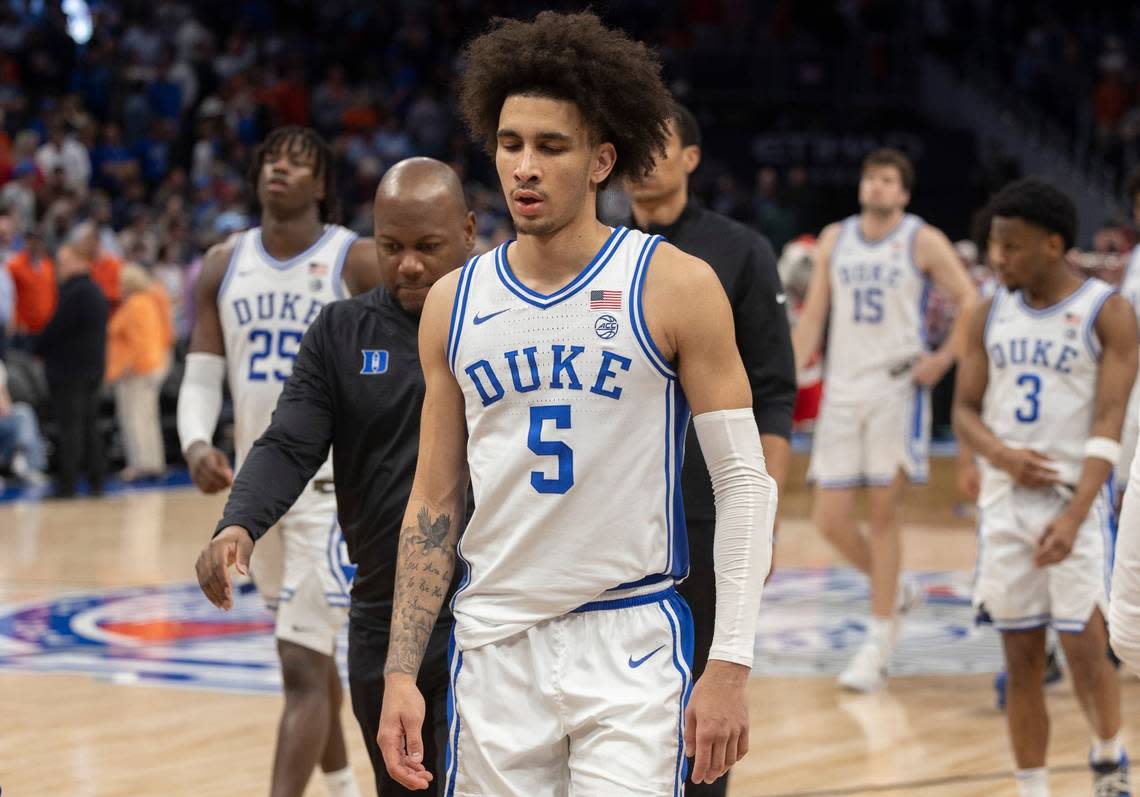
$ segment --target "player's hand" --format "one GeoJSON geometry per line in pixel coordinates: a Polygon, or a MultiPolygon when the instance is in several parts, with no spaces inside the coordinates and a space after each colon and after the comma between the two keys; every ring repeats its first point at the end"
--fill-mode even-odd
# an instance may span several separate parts
{"type": "Polygon", "coordinates": [[[925,387],[932,387],[940,381],[952,365],[952,360],[949,355],[939,352],[920,354],[915,361],[911,371],[911,376],[914,382],[925,387]]]}
{"type": "Polygon", "coordinates": [[[385,684],[377,742],[379,746],[389,775],[398,782],[407,788],[415,790],[427,789],[433,777],[423,762],[424,750],[422,735],[422,728],[425,715],[425,702],[416,685],[414,677],[404,673],[391,673],[385,677],[385,684]]]}
{"type": "Polygon", "coordinates": [[[1018,485],[1031,488],[1044,488],[1060,483],[1060,477],[1053,460],[1043,454],[1030,449],[1005,448],[997,458],[994,464],[1009,474],[1018,485]]]}
{"type": "Polygon", "coordinates": [[[1034,563],[1038,568],[1059,563],[1069,555],[1073,546],[1083,518],[1075,516],[1072,511],[1066,510],[1052,520],[1046,527],[1044,532],[1038,542],[1034,555],[1034,563]]]}
{"type": "Polygon", "coordinates": [[[712,783],[726,772],[748,752],[748,712],[745,688],[750,668],[734,663],[710,659],[703,674],[696,684],[685,712],[684,742],[686,755],[694,758],[691,777],[694,783],[712,783]]]}
{"type": "Polygon", "coordinates": [[[957,480],[959,490],[972,501],[976,501],[980,493],[981,478],[979,467],[972,457],[960,459],[958,465],[957,480]]]}
{"type": "Polygon", "coordinates": [[[229,573],[229,567],[234,565],[241,575],[248,575],[250,559],[254,545],[253,539],[245,528],[238,526],[228,526],[210,541],[199,554],[195,567],[200,588],[207,598],[217,607],[228,611],[233,606],[232,585],[229,573]]]}
{"type": "Polygon", "coordinates": [[[222,451],[202,441],[197,441],[189,448],[185,455],[191,477],[196,486],[205,493],[212,494],[233,485],[233,472],[228,460],[222,451]]]}

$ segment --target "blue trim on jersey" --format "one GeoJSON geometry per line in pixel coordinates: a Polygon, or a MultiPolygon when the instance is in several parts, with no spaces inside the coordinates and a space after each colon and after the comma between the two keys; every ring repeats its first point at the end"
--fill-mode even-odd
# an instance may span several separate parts
{"type": "Polygon", "coordinates": [[[342,275],[345,262],[352,245],[358,240],[359,236],[354,233],[350,233],[337,256],[333,270],[333,289],[336,296],[340,299],[347,298],[348,293],[343,283],[342,275]]]}
{"type": "Polygon", "coordinates": [[[460,274],[453,303],[447,347],[446,351],[450,368],[454,374],[459,343],[462,332],[470,286],[478,256],[469,259],[462,268],[460,274]]]}
{"type": "MultiPolygon", "coordinates": [[[[1050,624],[1051,616],[1048,614],[1038,614],[1019,618],[1005,619],[999,620],[991,617],[990,622],[998,631],[1013,631],[1032,630],[1044,627],[1050,624]]],[[[984,620],[979,619],[978,623],[984,623],[984,620]]]]}
{"type": "Polygon", "coordinates": [[[1002,297],[1008,295],[1007,291],[999,285],[992,296],[991,305],[984,324],[983,333],[983,344],[988,340],[988,330],[1001,302],[1002,297]]]}
{"type": "Polygon", "coordinates": [[[263,246],[261,234],[262,228],[258,227],[251,230],[255,243],[256,250],[265,260],[267,265],[279,271],[288,270],[308,258],[336,232],[338,225],[328,224],[318,239],[302,252],[287,260],[282,261],[275,258],[268,253],[263,246]]]}
{"type": "Polygon", "coordinates": [[[1100,298],[1095,301],[1086,319],[1083,332],[1085,341],[1093,358],[1099,362],[1103,352],[1102,347],[1095,335],[1095,323],[1105,303],[1116,291],[1107,289],[1100,298]]]}
{"type": "Polygon", "coordinates": [[[564,301],[579,292],[603,270],[631,230],[618,226],[613,229],[605,242],[592,259],[578,275],[566,285],[550,294],[544,294],[528,287],[513,274],[506,254],[510,241],[503,244],[495,251],[496,270],[504,286],[516,296],[525,302],[541,309],[546,309],[564,301]]]}
{"type": "Polygon", "coordinates": [[[891,240],[898,232],[904,228],[906,221],[910,218],[910,214],[904,213],[898,222],[882,237],[874,241],[870,241],[865,238],[862,232],[860,222],[862,218],[858,214],[848,217],[854,221],[852,225],[860,242],[866,246],[874,248],[879,246],[891,240]]]}
{"type": "Polygon", "coordinates": [[[1052,305],[1041,309],[1036,309],[1028,305],[1024,300],[1023,292],[1019,290],[1013,294],[1021,309],[1034,318],[1040,318],[1048,316],[1063,308],[1078,298],[1087,290],[1094,280],[1090,278],[1084,281],[1074,292],[1052,305]]]}
{"type": "Polygon", "coordinates": [[[445,797],[452,797],[456,789],[458,746],[461,722],[456,707],[456,692],[458,676],[462,667],[462,651],[457,650],[455,641],[454,630],[451,631],[448,644],[449,684],[447,700],[448,742],[445,758],[445,797]]]}
{"type": "Polygon", "coordinates": [[[928,275],[919,271],[923,281],[923,285],[919,303],[919,338],[924,348],[928,345],[929,341],[928,339],[926,321],[927,315],[927,309],[932,288],[932,283],[928,275]]]}
{"type": "Polygon", "coordinates": [[[657,573],[646,576],[635,581],[622,583],[605,591],[612,592],[646,586],[655,583],[664,582],[668,580],[672,582],[673,578],[665,574],[657,573]]]}
{"type": "Polygon", "coordinates": [[[237,257],[241,248],[247,237],[248,231],[245,231],[238,234],[235,244],[231,252],[223,278],[216,297],[216,303],[220,305],[222,298],[232,279],[236,270],[236,265],[237,257]]]}
{"type": "Polygon", "coordinates": [[[664,240],[661,236],[653,236],[644,243],[635,267],[630,290],[631,294],[628,312],[635,339],[650,364],[663,376],[668,379],[676,379],[676,373],[667,360],[661,353],[653,341],[644,315],[643,298],[644,283],[650,261],[657,245],[664,240]]]}
{"type": "Polygon", "coordinates": [[[672,660],[675,668],[681,676],[681,690],[678,715],[678,737],[677,760],[675,771],[674,797],[680,797],[684,792],[684,784],[687,774],[687,760],[684,754],[684,715],[692,690],[691,671],[693,651],[693,627],[691,611],[680,595],[674,595],[659,605],[669,625],[672,638],[672,660]]]}
{"type": "Polygon", "coordinates": [[[672,566],[669,572],[676,580],[684,579],[689,573],[689,557],[687,528],[682,491],[680,487],[685,445],[690,416],[690,408],[679,382],[669,382],[669,388],[672,392],[673,416],[673,450],[674,454],[672,479],[673,491],[673,515],[672,534],[670,539],[672,566]]]}
{"type": "Polygon", "coordinates": [[[570,613],[585,613],[621,609],[645,605],[661,601],[676,593],[675,586],[671,584],[666,589],[642,595],[616,599],[592,601],[573,609],[570,613]]]}
{"type": "Polygon", "coordinates": [[[1100,523],[1104,552],[1103,569],[1104,573],[1105,595],[1110,595],[1111,589],[1112,574],[1114,565],[1114,550],[1116,534],[1116,520],[1112,501],[1111,474],[1103,487],[1102,485],[1100,499],[1095,506],[1100,523]]]}
{"type": "Polygon", "coordinates": [[[454,615],[456,604],[460,595],[469,584],[471,580],[471,574],[472,570],[469,562],[463,555],[461,549],[463,540],[461,535],[461,539],[457,542],[456,549],[457,556],[463,567],[463,574],[450,602],[450,606],[454,615]]]}
{"type": "Polygon", "coordinates": [[[1061,633],[1082,633],[1087,625],[1087,620],[1059,619],[1054,619],[1050,623],[1055,630],[1061,633]]]}
{"type": "Polygon", "coordinates": [[[909,262],[913,271],[927,283],[923,290],[930,290],[930,275],[923,271],[918,265],[916,256],[917,238],[918,234],[924,223],[922,219],[911,214],[904,214],[904,220],[913,218],[914,222],[907,249],[909,262]]]}

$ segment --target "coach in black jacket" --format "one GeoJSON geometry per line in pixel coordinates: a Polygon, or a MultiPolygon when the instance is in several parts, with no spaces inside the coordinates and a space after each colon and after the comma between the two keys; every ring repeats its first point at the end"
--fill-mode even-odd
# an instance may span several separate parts
{"type": "Polygon", "coordinates": [[[103,293],[90,277],[90,265],[72,246],[64,245],[57,254],[58,303],[54,315],[36,340],[35,353],[43,359],[53,413],[58,426],[59,443],[55,497],[72,497],[75,493],[79,467],[85,453],[91,495],[101,495],[106,471],[105,453],[99,437],[97,424],[100,386],[103,382],[109,308],[103,293]]]}
{"type": "MultiPolygon", "coordinates": [[[[418,354],[418,320],[429,287],[440,277],[463,264],[473,249],[475,220],[466,205],[458,176],[446,164],[427,158],[413,158],[394,165],[381,180],[374,206],[375,239],[385,283],[363,295],[326,305],[306,333],[267,430],[254,444],[236,477],[215,536],[198,557],[197,572],[201,588],[215,605],[225,606],[231,594],[226,567],[236,559],[247,566],[253,543],[287,511],[332,450],[338,514],[351,561],[358,566],[351,593],[348,663],[353,708],[371,758],[378,792],[384,795],[437,794],[438,778],[426,792],[411,792],[390,779],[376,743],[391,615],[398,539],[413,480],[418,449],[420,417],[425,387],[418,354]]],[[[428,703],[424,732],[425,761],[435,763],[441,773],[446,744],[447,646],[452,617],[446,610],[439,616],[417,682],[428,703]]]]}
{"type": "MultiPolygon", "coordinates": [[[[753,392],[753,410],[760,433],[768,472],[782,489],[787,471],[796,386],[794,360],[782,290],[773,249],[765,237],[742,224],[704,208],[688,195],[688,178],[700,162],[700,131],[692,112],[676,103],[665,155],[657,161],[654,173],[645,179],[626,185],[633,204],[631,225],[649,233],[660,234],[679,249],[705,261],[716,271],[733,308],[736,340],[753,392]]],[[[713,567],[713,537],[715,514],[711,482],[694,430],[690,425],[682,474],[682,490],[690,548],[690,575],[678,588],[692,609],[694,621],[694,680],[703,672],[713,636],[715,609],[715,579],[713,567]]],[[[712,784],[686,783],[688,797],[724,796],[727,789],[727,774],[712,784]]]]}

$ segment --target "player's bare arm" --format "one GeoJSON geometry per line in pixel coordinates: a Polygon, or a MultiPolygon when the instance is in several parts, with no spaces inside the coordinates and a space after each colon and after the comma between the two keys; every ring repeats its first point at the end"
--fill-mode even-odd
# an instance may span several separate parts
{"type": "Polygon", "coordinates": [[[734,476],[756,475],[759,487],[740,496],[754,511],[742,520],[744,540],[727,538],[742,529],[725,524],[726,516],[718,505],[715,547],[717,578],[717,627],[706,670],[695,686],[686,714],[685,737],[686,752],[694,756],[693,781],[712,783],[748,751],[748,715],[744,689],[750,668],[759,596],[771,562],[771,532],[776,500],[774,482],[764,473],[762,452],[752,413],[751,392],[733,335],[730,304],[716,275],[706,264],[666,244],[659,247],[649,271],[644,299],[651,334],[675,367],[693,413],[716,493],[725,489],[719,468],[724,458],[712,442],[718,432],[728,439],[740,430],[727,426],[735,420],[750,426],[751,449],[731,451],[736,458],[734,476]],[[736,616],[719,600],[732,592],[738,594],[737,605],[749,605],[736,616]],[[702,425],[708,420],[724,425],[715,430],[702,425]],[[722,637],[721,628],[733,630],[722,637]]]}
{"type": "MultiPolygon", "coordinates": [[[[1089,439],[1101,438],[1119,442],[1128,400],[1137,371],[1137,324],[1134,313],[1126,300],[1118,294],[1112,294],[1105,303],[1097,317],[1094,330],[1102,346],[1102,357],[1098,370],[1094,412],[1089,439]]],[[[1034,559],[1038,567],[1058,563],[1069,555],[1081,524],[1087,515],[1097,495],[1114,468],[1116,461],[1093,455],[1086,455],[1083,460],[1081,474],[1067,509],[1047,526],[1039,542],[1034,559]]]]}
{"type": "MultiPolygon", "coordinates": [[[[192,383],[201,364],[196,360],[214,360],[207,368],[214,370],[225,365],[215,360],[225,357],[224,338],[217,304],[218,294],[226,273],[235,243],[231,240],[211,247],[204,257],[202,269],[195,291],[196,316],[190,342],[187,375],[192,383]],[[206,358],[194,358],[195,354],[205,354],[206,358]]],[[[207,434],[204,425],[190,434],[194,439],[182,439],[182,445],[192,480],[204,493],[213,494],[232,485],[233,473],[225,454],[211,444],[212,428],[207,434]]],[[[181,419],[180,434],[185,437],[186,416],[202,410],[193,394],[185,391],[195,387],[184,380],[179,402],[181,419]],[[188,403],[183,406],[183,396],[188,403]]],[[[203,382],[198,388],[212,393],[215,388],[203,382]]],[[[203,419],[205,425],[209,424],[209,419],[203,419]]]]}
{"type": "Polygon", "coordinates": [[[417,468],[400,538],[389,649],[385,670],[385,689],[378,740],[389,774],[410,789],[426,789],[433,776],[424,765],[421,732],[425,706],[415,682],[429,639],[453,575],[467,489],[466,432],[463,395],[448,366],[445,353],[450,314],[458,279],[458,270],[440,279],[427,296],[420,328],[420,354],[426,385],[417,468]]]}
{"type": "Polygon", "coordinates": [[[813,266],[804,303],[792,332],[792,339],[797,373],[801,371],[820,347],[830,304],[830,278],[829,267],[831,256],[842,228],[841,223],[831,223],[821,233],[813,255],[813,266]]]}
{"type": "Polygon", "coordinates": [[[915,381],[927,387],[935,385],[962,355],[969,329],[969,322],[976,299],[977,292],[973,282],[963,266],[950,241],[943,232],[929,225],[923,225],[916,234],[915,253],[917,264],[933,281],[935,285],[951,297],[957,309],[957,315],[947,338],[936,351],[919,358],[914,367],[912,374],[915,381]]]}
{"type": "Polygon", "coordinates": [[[346,257],[343,272],[343,278],[350,295],[355,296],[362,294],[382,283],[381,265],[377,256],[375,241],[371,238],[360,238],[353,242],[346,257]]]}
{"type": "Polygon", "coordinates": [[[982,404],[988,381],[988,360],[984,340],[985,327],[993,299],[988,299],[978,305],[968,325],[965,353],[958,367],[952,415],[954,430],[959,439],[994,466],[1008,472],[1017,484],[1033,488],[1047,487],[1058,483],[1058,474],[1050,458],[1035,450],[1007,447],[982,421],[982,404]]]}

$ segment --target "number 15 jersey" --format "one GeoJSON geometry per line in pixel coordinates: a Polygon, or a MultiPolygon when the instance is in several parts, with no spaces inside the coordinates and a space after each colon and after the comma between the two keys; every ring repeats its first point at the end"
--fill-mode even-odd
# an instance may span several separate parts
{"type": "MultiPolygon", "coordinates": [[[[1020,291],[1012,293],[1001,287],[995,293],[985,325],[984,340],[988,361],[988,381],[983,402],[982,420],[993,434],[1012,447],[1033,449],[1053,459],[1063,482],[1074,486],[1079,478],[1093,417],[1101,349],[1094,327],[1098,313],[1114,289],[1099,279],[1088,279],[1068,297],[1049,307],[1037,310],[1026,304],[1020,291]]],[[[983,506],[1003,493],[1010,483],[1007,473],[986,465],[980,502],[983,506]]]]}
{"type": "Polygon", "coordinates": [[[453,603],[458,647],[468,649],[495,642],[598,599],[619,598],[658,582],[684,578],[688,569],[687,543],[679,481],[689,410],[674,371],[650,339],[641,300],[646,273],[660,237],[618,227],[576,278],[555,293],[541,294],[525,286],[510,270],[507,243],[466,263],[459,278],[446,354],[465,399],[469,465],[476,508],[461,540],[458,552],[466,570],[453,603]]]}

